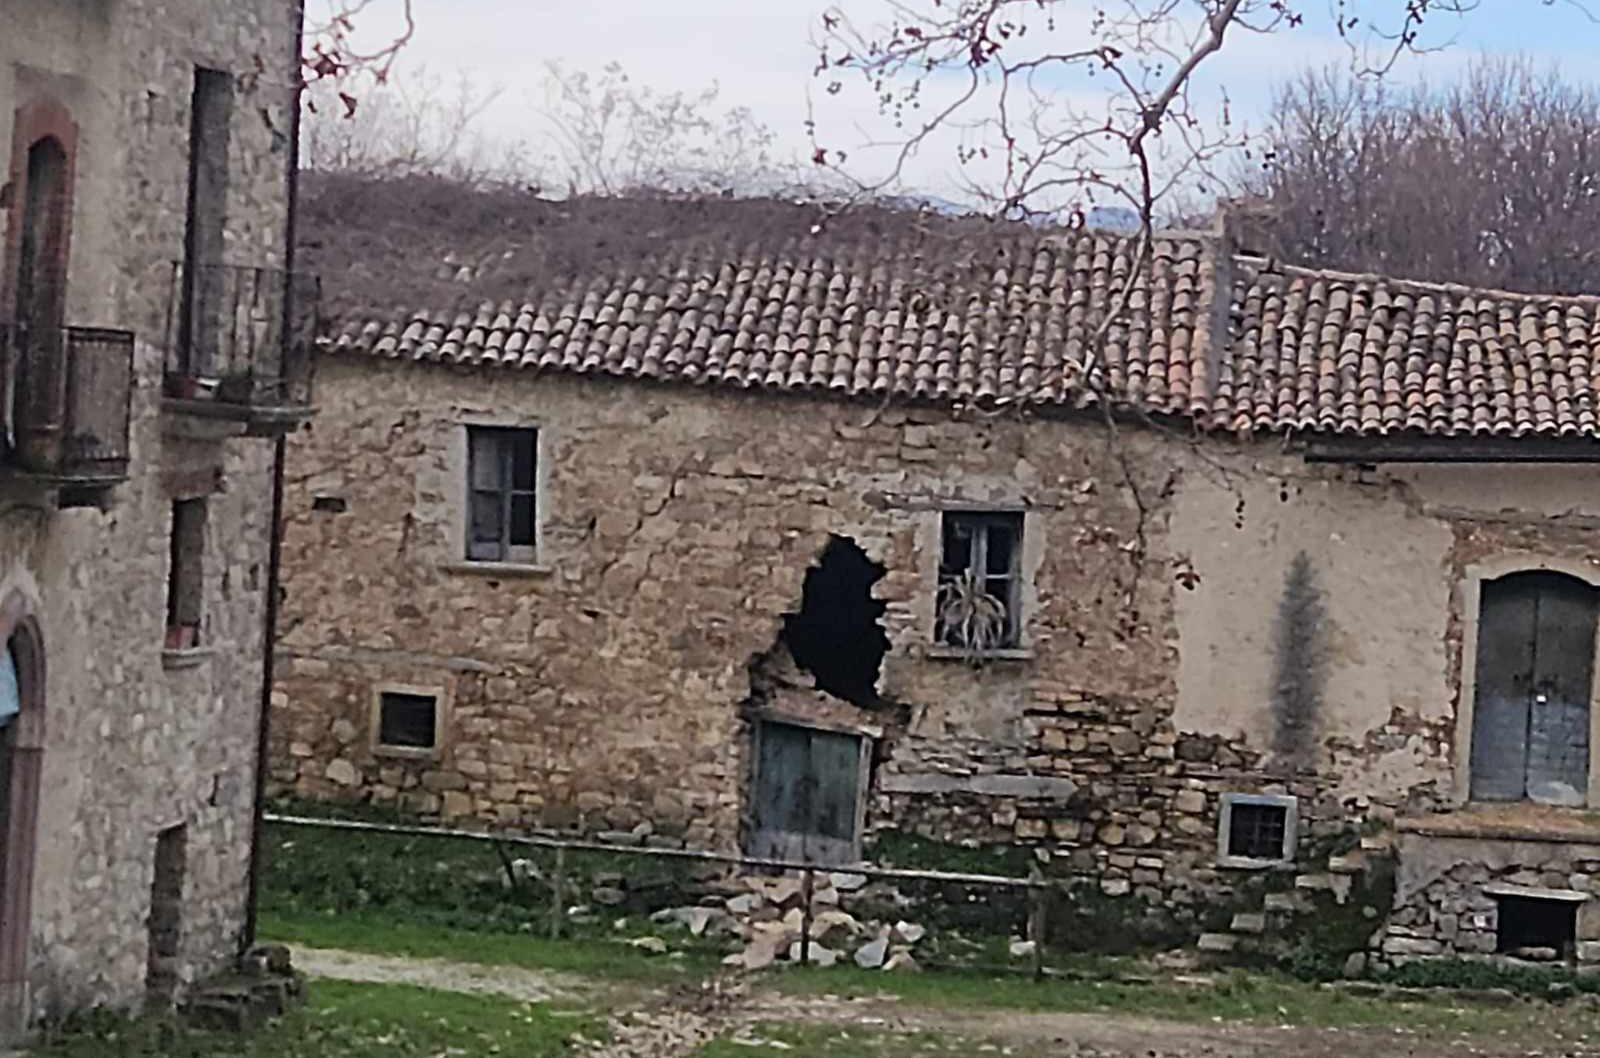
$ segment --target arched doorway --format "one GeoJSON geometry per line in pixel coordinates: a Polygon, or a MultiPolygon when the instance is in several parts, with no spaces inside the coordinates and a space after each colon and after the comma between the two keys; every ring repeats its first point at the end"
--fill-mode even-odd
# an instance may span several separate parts
{"type": "Polygon", "coordinates": [[[1581,807],[1587,800],[1590,745],[1590,721],[1600,589],[1574,576],[1546,570],[1513,573],[1482,583],[1479,604],[1469,793],[1475,801],[1531,801],[1581,807]]]}
{"type": "Polygon", "coordinates": [[[32,889],[45,726],[45,655],[41,630],[35,618],[25,611],[26,601],[15,589],[0,607],[0,634],[4,634],[4,647],[0,651],[0,838],[4,844],[0,851],[0,1033],[14,1034],[26,1027],[29,1006],[28,973],[32,889]]]}

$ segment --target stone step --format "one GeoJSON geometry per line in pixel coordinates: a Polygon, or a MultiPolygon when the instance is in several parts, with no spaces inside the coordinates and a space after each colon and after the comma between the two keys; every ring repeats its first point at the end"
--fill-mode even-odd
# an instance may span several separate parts
{"type": "Polygon", "coordinates": [[[1363,852],[1358,849],[1344,854],[1330,856],[1328,862],[1328,869],[1331,873],[1348,875],[1360,873],[1366,869],[1366,858],[1363,852]]]}
{"type": "Polygon", "coordinates": [[[1363,836],[1360,841],[1361,849],[1368,852],[1385,852],[1391,850],[1393,846],[1393,838],[1390,832],[1386,831],[1378,834],[1363,836]]]}
{"type": "Polygon", "coordinates": [[[1231,953],[1237,948],[1239,938],[1230,933],[1203,933],[1200,937],[1197,945],[1200,951],[1216,953],[1231,953]]]}
{"type": "Polygon", "coordinates": [[[1335,887],[1331,875],[1325,874],[1305,874],[1296,876],[1294,884],[1297,890],[1318,891],[1329,891],[1335,887]]]}
{"type": "Polygon", "coordinates": [[[1232,932],[1258,935],[1266,932],[1267,918],[1266,913],[1254,912],[1240,912],[1233,916],[1230,926],[1232,932]]]}
{"type": "Polygon", "coordinates": [[[1310,902],[1298,893],[1294,892],[1282,892],[1280,893],[1266,893],[1263,899],[1263,910],[1269,913],[1290,915],[1311,910],[1310,902]]]}

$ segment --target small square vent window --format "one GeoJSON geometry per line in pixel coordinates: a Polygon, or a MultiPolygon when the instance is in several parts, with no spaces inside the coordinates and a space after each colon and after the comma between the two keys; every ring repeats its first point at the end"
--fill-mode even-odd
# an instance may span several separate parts
{"type": "Polygon", "coordinates": [[[437,747],[437,695],[387,691],[380,695],[377,741],[380,747],[408,750],[431,751],[437,747]]]}
{"type": "Polygon", "coordinates": [[[1569,957],[1575,945],[1578,901],[1505,894],[1493,894],[1497,903],[1496,952],[1518,957],[1550,961],[1569,957]]]}
{"type": "Polygon", "coordinates": [[[1218,836],[1218,862],[1224,866],[1259,867],[1287,864],[1293,861],[1296,844],[1297,804],[1294,797],[1266,795],[1224,794],[1218,836]]]}

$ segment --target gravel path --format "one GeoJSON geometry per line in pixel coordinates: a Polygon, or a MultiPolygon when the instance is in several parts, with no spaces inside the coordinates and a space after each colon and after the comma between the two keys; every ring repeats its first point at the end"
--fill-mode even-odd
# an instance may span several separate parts
{"type": "Polygon", "coordinates": [[[294,968],[308,976],[359,982],[391,984],[409,984],[437,990],[500,996],[520,1001],[543,1002],[574,997],[592,989],[577,979],[516,967],[465,963],[436,959],[385,956],[329,949],[291,947],[294,968]]]}
{"type": "MultiPolygon", "coordinates": [[[[721,980],[610,999],[616,1011],[608,1018],[608,1042],[586,1042],[581,1051],[587,1058],[688,1058],[713,1038],[744,1033],[760,1023],[804,1022],[870,1032],[937,1032],[972,1041],[988,1041],[982,1050],[1057,1058],[1500,1058],[1600,1058],[1600,1042],[1572,1033],[1559,1007],[1550,1007],[1547,1031],[1525,1037],[1457,1036],[1395,1028],[1352,1030],[1189,1023],[1120,1015],[931,1009],[904,1004],[889,998],[792,997],[742,981],[721,980]]],[[[605,986],[584,979],[514,967],[383,956],[323,949],[294,948],[293,965],[308,976],[377,983],[401,983],[442,990],[494,995],[530,1002],[591,999],[606,992],[605,986]]]]}

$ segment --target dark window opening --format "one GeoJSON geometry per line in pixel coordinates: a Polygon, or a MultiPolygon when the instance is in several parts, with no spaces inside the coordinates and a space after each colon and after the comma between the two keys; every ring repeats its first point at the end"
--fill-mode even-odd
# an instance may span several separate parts
{"type": "Polygon", "coordinates": [[[378,741],[381,746],[411,749],[432,749],[436,747],[437,733],[437,697],[430,695],[395,692],[385,692],[380,695],[378,741]]]}
{"type": "Polygon", "coordinates": [[[1498,907],[1496,945],[1497,953],[1550,960],[1569,956],[1575,944],[1578,902],[1535,897],[1501,896],[1496,898],[1498,907]]]}
{"type": "Polygon", "coordinates": [[[181,825],[162,830],[157,837],[148,922],[147,989],[157,1001],[171,1001],[181,978],[180,970],[183,894],[186,869],[186,827],[181,825]]]}
{"type": "Polygon", "coordinates": [[[1577,578],[1555,572],[1530,571],[1485,582],[1481,587],[1470,766],[1470,797],[1482,801],[1531,801],[1579,808],[1588,800],[1590,707],[1600,591],[1577,578]]]}
{"type": "Polygon", "coordinates": [[[1230,816],[1227,834],[1226,855],[1243,859],[1270,860],[1284,860],[1288,823],[1288,813],[1286,805],[1256,804],[1236,801],[1229,806],[1230,816]]]}
{"type": "Polygon", "coordinates": [[[975,652],[1016,647],[1020,641],[1021,574],[1020,570],[1023,515],[1019,512],[982,513],[948,512],[943,515],[941,551],[936,607],[935,638],[938,643],[975,652]]]}
{"type": "Polygon", "coordinates": [[[166,648],[175,650],[188,649],[199,646],[203,612],[206,499],[196,498],[176,501],[173,505],[170,546],[166,648]]]}
{"type": "Polygon", "coordinates": [[[817,688],[858,705],[869,706],[879,703],[876,685],[882,660],[889,647],[889,637],[879,622],[886,605],[872,597],[872,588],[885,574],[885,567],[872,561],[853,540],[832,535],[817,564],[808,569],[804,579],[800,611],[785,615],[782,637],[797,665],[814,677],[817,688]]]}
{"type": "Polygon", "coordinates": [[[858,859],[862,811],[862,776],[866,742],[861,736],[772,721],[756,723],[756,768],[753,799],[752,855],[840,865],[858,859]]]}
{"type": "Polygon", "coordinates": [[[467,552],[468,560],[530,563],[536,560],[537,430],[524,428],[468,427],[469,477],[467,552]]]}
{"type": "Polygon", "coordinates": [[[228,366],[210,362],[218,352],[217,338],[223,326],[225,276],[222,267],[224,256],[228,185],[228,158],[234,87],[233,77],[224,71],[196,68],[192,87],[189,153],[189,178],[179,348],[184,374],[208,376],[225,372],[228,366]]]}
{"type": "MultiPolygon", "coordinates": [[[[43,137],[28,148],[21,216],[13,317],[16,329],[15,354],[5,405],[10,441],[31,448],[52,442],[60,413],[54,396],[63,367],[62,326],[64,317],[70,207],[69,160],[65,148],[55,137],[43,137]]],[[[28,454],[46,461],[48,454],[32,451],[28,454]]]]}
{"type": "Polygon", "coordinates": [[[313,500],[312,507],[314,511],[329,513],[344,513],[347,509],[347,502],[343,497],[331,496],[316,496],[313,500]]]}

